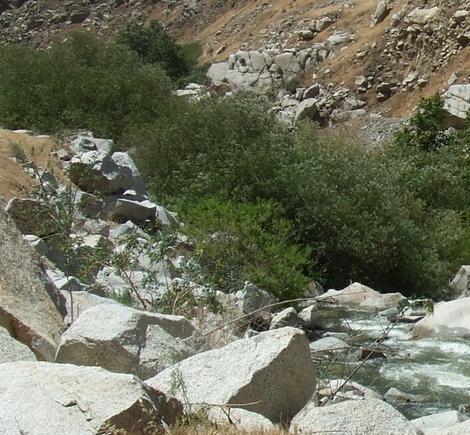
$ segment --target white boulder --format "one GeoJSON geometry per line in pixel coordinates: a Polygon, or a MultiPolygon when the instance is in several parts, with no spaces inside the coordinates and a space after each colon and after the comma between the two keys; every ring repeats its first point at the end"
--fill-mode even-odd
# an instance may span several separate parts
{"type": "Polygon", "coordinates": [[[13,362],[0,365],[0,426],[4,434],[57,435],[90,435],[98,433],[110,433],[114,425],[113,433],[142,434],[154,423],[156,430],[163,432],[163,422],[173,425],[181,414],[182,406],[174,399],[170,399],[160,392],[144,385],[132,375],[116,374],[97,367],[81,367],[65,364],[56,364],[41,362],[13,362]]]}
{"type": "Polygon", "coordinates": [[[372,289],[362,284],[356,282],[339,291],[335,290],[330,290],[316,299],[319,301],[367,310],[376,311],[381,311],[398,306],[405,297],[399,293],[391,293],[383,294],[372,289]]]}
{"type": "Polygon", "coordinates": [[[466,297],[447,302],[440,302],[434,305],[433,312],[427,315],[415,324],[413,334],[416,339],[438,334],[448,334],[465,337],[470,336],[470,297],[466,297]]]}
{"type": "Polygon", "coordinates": [[[164,392],[173,391],[177,398],[185,397],[190,404],[197,406],[203,404],[230,404],[262,415],[273,422],[290,419],[303,407],[311,397],[315,388],[315,377],[306,337],[300,329],[287,327],[272,331],[268,331],[251,338],[238,340],[222,348],[201,353],[180,362],[147,381],[148,385],[164,392]],[[180,380],[180,386],[176,392],[173,388],[175,376],[180,380]]]}
{"type": "Polygon", "coordinates": [[[317,407],[314,403],[310,403],[296,415],[291,424],[291,429],[298,429],[302,434],[325,433],[357,434],[380,435],[418,435],[418,430],[402,415],[390,405],[380,400],[350,400],[329,406],[317,407]]]}
{"type": "Polygon", "coordinates": [[[443,96],[444,104],[444,109],[447,113],[449,122],[457,127],[463,125],[467,117],[470,110],[470,84],[458,84],[450,86],[443,96]]]}
{"type": "Polygon", "coordinates": [[[465,265],[460,268],[458,272],[452,281],[450,285],[453,289],[457,290],[460,294],[460,297],[466,297],[470,296],[470,265],[465,265]]]}
{"type": "Polygon", "coordinates": [[[120,305],[110,304],[92,307],[84,311],[63,335],[56,357],[57,362],[89,366],[99,366],[114,372],[134,374],[144,379],[149,378],[175,362],[192,354],[192,350],[183,340],[190,337],[196,330],[183,316],[174,316],[144,312],[120,305]]]}

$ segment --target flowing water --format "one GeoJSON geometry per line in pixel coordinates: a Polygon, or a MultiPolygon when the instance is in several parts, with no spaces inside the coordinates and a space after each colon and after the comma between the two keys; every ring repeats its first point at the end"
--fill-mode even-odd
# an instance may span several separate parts
{"type": "MultiPolygon", "coordinates": [[[[383,395],[389,388],[394,387],[405,392],[424,396],[422,402],[393,405],[410,419],[438,412],[458,409],[458,405],[470,403],[470,339],[465,339],[450,335],[414,340],[410,340],[412,325],[399,323],[394,326],[383,343],[387,357],[368,360],[353,378],[353,380],[383,395]]],[[[322,328],[333,334],[338,332],[338,338],[344,339],[342,334],[347,333],[349,337],[358,336],[356,343],[363,346],[370,345],[382,336],[385,330],[390,324],[386,318],[368,313],[341,311],[329,309],[323,313],[322,328]]],[[[339,364],[329,373],[324,374],[330,378],[346,377],[359,362],[352,362],[347,364],[339,364]]]]}

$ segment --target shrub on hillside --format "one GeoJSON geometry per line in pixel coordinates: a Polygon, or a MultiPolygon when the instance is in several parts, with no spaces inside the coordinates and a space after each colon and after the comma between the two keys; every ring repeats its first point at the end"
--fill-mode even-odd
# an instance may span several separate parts
{"type": "Polygon", "coordinates": [[[177,44],[175,40],[168,34],[160,23],[156,21],[152,21],[149,26],[145,26],[138,24],[131,24],[124,30],[120,32],[117,39],[118,43],[128,47],[139,55],[143,62],[161,66],[177,86],[182,86],[193,79],[193,81],[200,81],[201,77],[198,77],[198,71],[203,71],[205,74],[206,69],[196,67],[197,62],[202,51],[200,45],[195,42],[183,45],[177,44]]]}
{"type": "Polygon", "coordinates": [[[36,50],[27,47],[13,46],[0,47],[0,124],[8,128],[26,128],[33,129],[46,133],[55,133],[63,129],[87,128],[93,130],[95,134],[119,139],[124,131],[132,127],[157,118],[168,110],[170,98],[170,83],[164,72],[157,66],[143,64],[135,53],[121,46],[108,45],[89,33],[76,33],[71,35],[67,41],[56,45],[48,50],[36,50]]]}

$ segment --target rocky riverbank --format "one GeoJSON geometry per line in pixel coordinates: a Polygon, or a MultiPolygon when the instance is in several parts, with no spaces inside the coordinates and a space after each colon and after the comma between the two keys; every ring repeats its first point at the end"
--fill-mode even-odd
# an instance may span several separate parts
{"type": "Polygon", "coordinates": [[[51,156],[64,171],[55,175],[16,152],[16,164],[40,187],[36,196],[11,199],[0,215],[0,322],[2,326],[0,356],[1,427],[8,433],[54,434],[73,433],[161,433],[191,415],[203,415],[206,420],[249,430],[282,428],[303,433],[330,431],[379,434],[464,433],[468,427],[465,410],[468,401],[464,338],[468,332],[468,266],[464,266],[451,285],[463,298],[431,306],[431,301],[407,301],[400,293],[382,294],[356,282],[344,289],[323,291],[319,285],[311,285],[305,298],[295,303],[279,303],[274,297],[248,282],[237,293],[227,294],[212,289],[199,279],[192,254],[192,244],[177,216],[150,199],[136,165],[127,153],[113,151],[113,141],[95,138],[89,132],[70,136],[51,156]]]}

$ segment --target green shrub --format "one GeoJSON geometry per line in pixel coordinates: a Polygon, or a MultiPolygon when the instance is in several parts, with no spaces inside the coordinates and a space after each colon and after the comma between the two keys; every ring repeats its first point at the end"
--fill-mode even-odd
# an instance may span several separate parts
{"type": "Polygon", "coordinates": [[[152,21],[149,26],[145,26],[138,24],[131,24],[125,30],[120,32],[118,36],[117,42],[128,47],[139,55],[143,62],[161,66],[178,87],[184,86],[193,78],[202,79],[196,72],[197,70],[196,66],[198,59],[202,53],[201,46],[195,42],[183,45],[179,45],[164,29],[162,25],[156,21],[152,21]]]}
{"type": "Polygon", "coordinates": [[[383,290],[399,290],[405,293],[416,292],[432,292],[444,285],[456,254],[454,243],[462,236],[459,215],[453,212],[430,213],[419,200],[395,177],[394,170],[382,156],[374,156],[349,144],[333,143],[326,144],[318,143],[309,150],[302,152],[304,156],[292,171],[296,175],[285,205],[297,231],[298,238],[305,246],[311,246],[315,261],[326,268],[329,286],[341,287],[349,280],[359,280],[383,290]]]}
{"type": "Polygon", "coordinates": [[[126,130],[159,117],[170,107],[170,83],[165,74],[158,66],[144,65],[135,53],[121,46],[109,45],[88,33],[76,33],[71,35],[67,41],[56,45],[48,50],[35,50],[31,48],[16,46],[0,47],[0,124],[8,128],[27,128],[47,133],[56,133],[61,130],[83,128],[91,129],[98,135],[103,135],[118,140],[126,130]]]}
{"type": "Polygon", "coordinates": [[[288,299],[301,296],[309,279],[302,273],[308,262],[308,251],[292,243],[293,228],[289,221],[282,217],[282,209],[278,204],[270,202],[262,202],[255,204],[241,204],[212,198],[199,201],[193,207],[187,207],[183,215],[185,222],[189,225],[188,231],[197,241],[197,257],[209,282],[226,291],[235,291],[242,288],[245,281],[252,282],[282,299],[288,299]]]}
{"type": "Polygon", "coordinates": [[[294,155],[292,151],[292,136],[287,129],[277,123],[273,115],[268,113],[268,104],[264,99],[249,94],[227,99],[218,99],[204,100],[199,103],[181,106],[181,110],[175,111],[169,119],[160,121],[137,132],[127,142],[138,144],[137,155],[141,168],[146,176],[155,195],[166,203],[216,195],[221,198],[242,201],[256,202],[258,198],[274,199],[281,194],[275,191],[284,184],[276,180],[282,167],[289,164],[294,155]]]}

